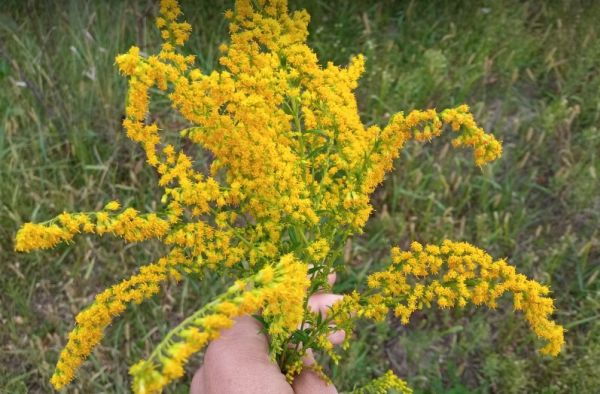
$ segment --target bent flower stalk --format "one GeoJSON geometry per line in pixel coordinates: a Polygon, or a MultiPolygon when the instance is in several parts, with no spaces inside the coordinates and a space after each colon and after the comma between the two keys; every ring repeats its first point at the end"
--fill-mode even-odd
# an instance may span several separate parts
{"type": "MultiPolygon", "coordinates": [[[[111,234],[133,243],[155,238],[169,247],[166,256],[140,268],[138,273],[98,294],[92,304],[76,316],[76,324],[59,358],[51,382],[56,389],[66,386],[103,336],[105,330],[132,302],[138,304],[159,293],[164,282],[213,271],[236,279],[225,292],[195,312],[172,330],[147,358],[130,367],[134,392],[153,394],[184,374],[185,363],[243,314],[255,314],[269,335],[271,354],[291,382],[302,367],[302,358],[308,348],[329,354],[334,362],[341,357],[326,339],[331,330],[344,329],[347,334],[342,349],[348,346],[355,321],[362,319],[382,320],[392,312],[406,324],[414,311],[437,305],[441,308],[463,308],[470,304],[495,308],[499,297],[511,293],[515,311],[521,311],[534,333],[546,342],[540,352],[554,356],[561,350],[564,329],[549,319],[554,309],[548,288],[516,272],[514,267],[469,244],[445,240],[438,245],[422,245],[414,241],[409,250],[392,249],[390,266],[369,276],[366,291],[349,293],[322,318],[307,308],[307,297],[328,287],[327,276],[341,268],[340,254],[349,236],[361,232],[372,210],[370,198],[408,141],[427,142],[451,129],[454,147],[472,147],[475,165],[481,166],[501,156],[501,144],[478,126],[466,105],[439,111],[433,109],[394,114],[386,127],[362,125],[354,93],[366,62],[362,54],[352,58],[348,66],[320,65],[316,55],[307,45],[309,14],[305,11],[288,12],[286,0],[236,0],[234,9],[225,11],[230,33],[229,42],[220,46],[220,68],[207,74],[194,66],[195,60],[183,47],[191,32],[191,25],[180,20],[182,13],[176,0],[162,0],[156,24],[164,40],[157,55],[142,55],[137,46],[117,57],[116,64],[129,81],[124,127],[129,138],[140,144],[163,192],[159,211],[144,213],[111,200],[100,212],[64,213],[42,224],[26,223],[16,235],[16,250],[23,252],[51,248],[62,242],[71,242],[77,234],[111,234]],[[167,97],[173,109],[188,125],[177,133],[163,129],[148,117],[151,97],[167,97]],[[213,157],[208,173],[199,172],[185,144],[196,144],[213,157]]],[[[390,371],[356,392],[412,391],[390,371]]]]}

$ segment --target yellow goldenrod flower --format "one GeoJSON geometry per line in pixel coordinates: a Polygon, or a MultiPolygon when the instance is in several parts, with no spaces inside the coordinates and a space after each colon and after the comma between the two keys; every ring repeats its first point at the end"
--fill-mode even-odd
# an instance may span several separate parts
{"type": "Polygon", "coordinates": [[[279,263],[273,266],[267,265],[255,275],[236,284],[218,298],[190,316],[177,327],[172,330],[147,360],[143,360],[131,367],[130,372],[134,379],[132,387],[134,392],[154,393],[161,392],[165,385],[183,375],[184,371],[183,367],[191,355],[199,351],[210,341],[219,337],[220,331],[231,326],[235,317],[250,313],[254,313],[261,309],[263,318],[269,321],[269,333],[271,338],[278,339],[290,335],[302,320],[303,313],[302,302],[306,295],[306,289],[309,283],[306,274],[306,265],[296,261],[290,254],[282,257],[279,263]],[[246,288],[252,286],[251,291],[246,288]]]}
{"type": "MultiPolygon", "coordinates": [[[[183,375],[185,362],[233,323],[235,316],[259,313],[269,335],[271,354],[291,381],[303,368],[302,355],[310,348],[328,353],[336,361],[339,357],[326,338],[335,325],[347,333],[343,346],[347,348],[355,320],[364,317],[381,319],[392,309],[405,323],[414,311],[436,304],[442,308],[484,304],[492,308],[504,293],[513,293],[514,309],[522,311],[535,333],[549,342],[542,351],[556,355],[563,341],[563,328],[549,319],[554,307],[547,288],[522,276],[504,261],[493,261],[489,255],[471,245],[446,241],[441,246],[412,243],[409,251],[392,250],[392,266],[367,278],[371,293],[362,296],[354,291],[332,307],[325,317],[307,310],[307,297],[327,286],[328,275],[335,271],[349,235],[361,233],[373,209],[370,197],[409,141],[425,142],[441,136],[445,127],[454,131],[453,146],[473,148],[475,165],[481,166],[501,156],[501,143],[477,125],[466,104],[441,111],[430,109],[394,114],[385,127],[363,125],[360,119],[355,93],[367,59],[360,54],[351,58],[347,67],[321,63],[307,43],[309,15],[306,11],[288,12],[286,0],[236,0],[234,9],[223,13],[229,24],[229,41],[220,45],[219,67],[207,73],[194,65],[195,57],[182,48],[191,35],[191,26],[180,19],[182,12],[176,0],[162,0],[156,23],[163,41],[157,54],[142,54],[137,46],[115,58],[120,72],[129,79],[123,127],[128,137],[143,149],[147,163],[155,169],[162,194],[157,212],[143,213],[112,200],[99,212],[64,213],[42,224],[27,223],[17,232],[15,247],[19,252],[50,248],[62,242],[71,242],[77,233],[111,234],[133,243],[156,238],[170,250],[159,262],[141,268],[139,273],[99,294],[92,305],[77,315],[76,325],[58,362],[52,382],[57,389],[66,385],[103,335],[104,328],[132,302],[139,303],[157,293],[163,280],[189,275],[196,279],[206,270],[217,270],[235,277],[227,291],[192,314],[166,336],[151,355],[130,368],[135,393],[153,393],[183,375]],[[167,142],[158,123],[149,122],[152,93],[158,90],[188,125],[167,142]],[[194,150],[180,148],[194,143],[214,157],[206,174],[190,153],[194,150]]],[[[390,389],[411,392],[401,380],[389,373],[372,383],[376,393],[390,389]]]]}
{"type": "Polygon", "coordinates": [[[47,226],[31,223],[27,223],[19,230],[16,236],[15,249],[21,252],[28,252],[37,249],[46,249],[51,248],[62,242],[68,241],[73,238],[73,234],[69,231],[55,224],[47,226]]]}
{"type": "Polygon", "coordinates": [[[104,334],[104,330],[113,320],[117,316],[123,313],[128,303],[133,302],[138,304],[144,300],[159,292],[161,282],[165,281],[174,271],[174,267],[181,263],[181,253],[174,253],[170,256],[161,259],[156,263],[144,266],[140,269],[140,273],[120,283],[109,288],[97,295],[93,304],[78,314],[76,318],[77,325],[69,335],[69,341],[62,351],[54,373],[51,382],[56,389],[60,389],[71,381],[80,365],[89,355],[102,338],[104,334]]]}
{"type": "Polygon", "coordinates": [[[428,244],[424,249],[420,243],[413,242],[409,251],[402,251],[396,247],[392,251],[392,264],[387,270],[371,274],[368,283],[370,288],[377,289],[378,293],[369,297],[364,312],[365,316],[380,319],[384,318],[390,307],[405,325],[414,311],[433,306],[434,301],[440,308],[463,307],[469,303],[496,308],[498,299],[506,293],[513,293],[514,310],[521,310],[534,333],[548,342],[541,350],[543,354],[558,355],[564,342],[564,328],[549,319],[554,311],[553,300],[548,297],[549,289],[519,273],[504,260],[493,260],[490,255],[470,244],[445,240],[440,247],[428,244]]]}
{"type": "Polygon", "coordinates": [[[120,203],[117,201],[110,201],[104,208],[105,210],[112,211],[116,211],[120,209],[120,203]]]}
{"type": "Polygon", "coordinates": [[[413,392],[404,381],[399,378],[390,370],[385,373],[385,374],[369,383],[365,386],[352,391],[353,394],[386,394],[393,390],[402,394],[412,394],[413,392]]]}

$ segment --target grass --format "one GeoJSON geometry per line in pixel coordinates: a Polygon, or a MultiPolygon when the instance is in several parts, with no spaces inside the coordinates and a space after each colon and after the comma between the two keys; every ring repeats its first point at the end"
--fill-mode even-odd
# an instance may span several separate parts
{"type": "MultiPolygon", "coordinates": [[[[600,182],[600,76],[597,71],[600,60],[600,4],[588,1],[537,2],[517,0],[460,2],[428,1],[329,2],[315,0],[292,2],[292,8],[307,8],[312,15],[310,43],[322,59],[345,64],[351,54],[362,52],[367,56],[368,68],[357,94],[365,123],[384,122],[393,111],[469,103],[481,124],[504,141],[505,156],[488,169],[473,168],[466,154],[449,149],[447,141],[408,148],[374,198],[376,209],[363,236],[354,238],[346,247],[347,272],[341,274],[337,290],[346,291],[365,279],[366,274],[382,265],[391,244],[406,246],[411,239],[434,243],[445,237],[472,242],[498,257],[505,256],[527,275],[552,286],[557,305],[556,317],[568,330],[565,350],[556,360],[540,356],[524,322],[505,305],[498,310],[426,311],[414,317],[409,325],[364,325],[341,366],[332,366],[330,373],[339,388],[348,389],[391,367],[420,392],[486,393],[491,392],[595,393],[600,385],[600,182]]],[[[89,303],[94,293],[161,253],[157,244],[128,246],[116,240],[88,238],[48,252],[23,255],[13,253],[13,235],[23,222],[45,220],[65,210],[95,210],[114,197],[141,209],[153,209],[159,195],[154,174],[145,167],[141,150],[125,138],[121,129],[125,82],[114,66],[114,57],[134,44],[151,51],[160,41],[151,21],[157,10],[154,2],[120,1],[86,1],[42,2],[9,0],[0,13],[0,302],[0,392],[50,392],[48,380],[75,313],[89,303]]],[[[188,281],[180,286],[168,285],[164,297],[130,309],[109,331],[103,343],[82,370],[72,389],[81,392],[128,392],[127,365],[145,355],[162,334],[225,285],[219,278],[207,278],[206,283],[188,281]]],[[[196,49],[202,69],[216,66],[216,48],[227,32],[220,13],[231,4],[227,2],[184,2],[184,10],[195,31],[189,47],[196,49]]],[[[186,392],[187,381],[169,388],[171,392],[186,392]]]]}

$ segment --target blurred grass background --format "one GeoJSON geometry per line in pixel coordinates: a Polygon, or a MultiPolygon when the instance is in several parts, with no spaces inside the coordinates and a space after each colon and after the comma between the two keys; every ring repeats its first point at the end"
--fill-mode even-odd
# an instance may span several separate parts
{"type": "MultiPolygon", "coordinates": [[[[374,195],[375,210],[364,235],[349,242],[345,252],[348,270],[341,275],[336,291],[349,291],[371,271],[384,264],[390,245],[407,246],[410,240],[437,242],[445,237],[473,242],[497,257],[508,257],[522,272],[552,287],[557,306],[556,319],[568,329],[565,351],[555,359],[540,356],[526,324],[505,305],[497,310],[427,311],[414,317],[409,325],[363,325],[344,362],[329,371],[338,388],[346,390],[392,368],[420,392],[487,393],[531,392],[554,393],[594,393],[600,389],[600,181],[600,38],[600,2],[591,1],[325,1],[291,1],[291,8],[307,8],[312,17],[310,43],[322,60],[345,64],[353,53],[365,53],[368,65],[357,94],[365,123],[383,123],[397,110],[470,104],[480,124],[504,141],[504,157],[484,170],[472,167],[468,153],[452,151],[444,139],[427,146],[409,145],[383,186],[374,195]]],[[[114,65],[114,57],[134,44],[152,53],[160,41],[153,23],[158,4],[146,1],[58,1],[4,0],[0,16],[0,391],[8,393],[51,392],[48,380],[76,313],[91,301],[94,294],[161,253],[159,244],[129,245],[109,239],[81,238],[76,243],[45,252],[19,256],[13,252],[13,235],[24,222],[45,220],[63,211],[96,210],[115,197],[140,209],[154,209],[159,195],[155,175],[145,165],[141,150],[125,138],[121,128],[125,83],[114,65]]],[[[219,278],[208,278],[204,283],[191,281],[168,286],[162,296],[129,311],[108,330],[107,336],[67,392],[128,392],[127,366],[147,353],[167,329],[225,285],[219,278]]],[[[183,1],[183,9],[195,29],[188,47],[193,49],[204,71],[216,66],[217,46],[227,36],[222,14],[231,1],[183,1]]],[[[171,387],[168,391],[186,393],[187,380],[171,387]]]]}

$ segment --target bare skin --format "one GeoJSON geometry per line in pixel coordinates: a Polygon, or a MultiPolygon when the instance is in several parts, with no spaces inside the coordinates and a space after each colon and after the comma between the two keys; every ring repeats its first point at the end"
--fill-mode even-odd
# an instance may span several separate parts
{"type": "MultiPolygon", "coordinates": [[[[261,328],[260,323],[250,316],[245,316],[236,320],[233,327],[223,332],[220,338],[209,345],[204,358],[204,364],[194,375],[190,389],[190,394],[321,394],[337,394],[338,392],[334,386],[325,382],[311,369],[306,368],[296,377],[291,385],[287,381],[277,365],[270,360],[268,350],[268,341],[265,335],[260,332],[261,328]]],[[[323,315],[332,304],[339,300],[342,296],[331,294],[317,294],[309,299],[309,307],[314,311],[320,311],[323,315]]],[[[339,344],[344,338],[344,333],[340,331],[332,333],[329,338],[332,343],[339,344]]],[[[311,353],[305,357],[304,364],[308,366],[314,362],[311,353]]],[[[331,275],[330,282],[335,281],[335,275],[331,275]]]]}

